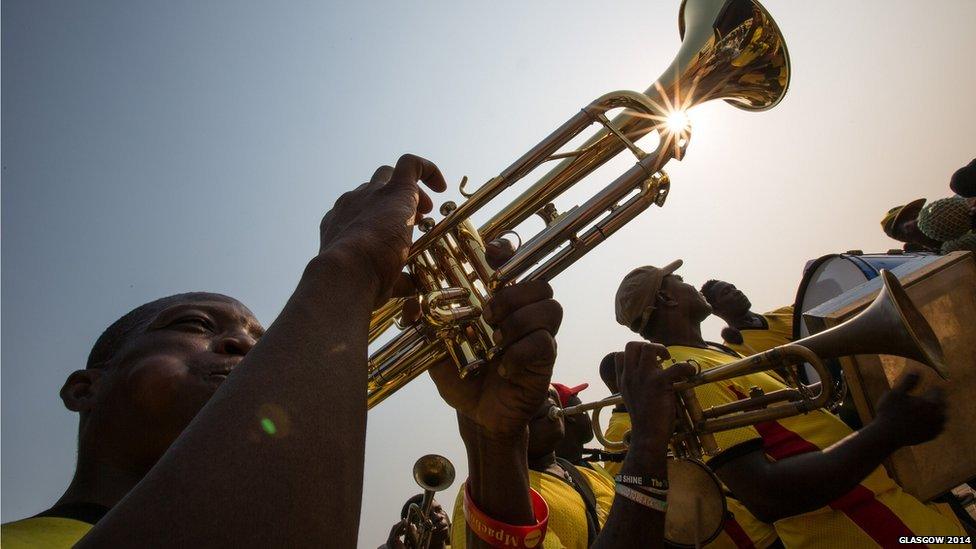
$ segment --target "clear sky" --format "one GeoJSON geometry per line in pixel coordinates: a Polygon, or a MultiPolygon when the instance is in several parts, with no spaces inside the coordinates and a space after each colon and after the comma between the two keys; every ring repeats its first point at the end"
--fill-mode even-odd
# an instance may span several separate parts
{"type": "MultiPolygon", "coordinates": [[[[433,159],[454,185],[464,174],[481,183],[503,168],[593,98],[613,89],[646,89],[678,51],[677,2],[330,2],[144,1],[60,2],[7,0],[2,9],[2,518],[5,522],[41,511],[59,496],[72,474],[77,419],[62,406],[57,392],[69,372],[81,367],[100,330],[131,308],[162,295],[191,290],[216,290],[242,299],[267,326],[283,305],[317,246],[317,224],[339,194],[368,179],[374,169],[408,151],[433,159]]],[[[604,396],[596,370],[600,357],[630,340],[630,333],[613,322],[612,296],[621,277],[632,267],[685,258],[684,278],[699,283],[716,276],[740,285],[760,311],[792,301],[804,261],[844,250],[884,251],[897,245],[880,231],[879,220],[888,208],[915,198],[947,196],[949,174],[976,156],[975,2],[969,0],[767,1],[785,35],[794,66],[791,87],[783,103],[767,113],[748,113],[715,101],[691,111],[694,133],[685,161],[668,165],[673,191],[664,209],[653,208],[553,283],[565,310],[555,380],[593,383],[583,400],[604,396]]],[[[364,548],[382,543],[404,500],[416,491],[410,466],[423,453],[443,453],[458,466],[458,480],[442,499],[448,507],[467,473],[453,415],[424,376],[370,413],[361,540],[364,548]]],[[[564,209],[585,196],[575,192],[556,204],[564,209]]],[[[717,337],[718,322],[709,321],[709,335],[717,337]]]]}

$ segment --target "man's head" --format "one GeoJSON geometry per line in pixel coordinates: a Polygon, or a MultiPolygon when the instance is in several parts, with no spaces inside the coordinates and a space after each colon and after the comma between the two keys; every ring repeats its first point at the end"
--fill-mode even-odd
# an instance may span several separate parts
{"type": "Polygon", "coordinates": [[[621,283],[616,294],[616,318],[619,323],[638,333],[647,339],[653,339],[653,334],[662,327],[677,323],[685,323],[698,324],[712,313],[711,307],[698,290],[692,285],[684,282],[680,276],[674,273],[682,264],[682,260],[677,260],[664,267],[644,266],[630,272],[621,283]]]}
{"type": "Polygon", "coordinates": [[[81,414],[80,451],[121,453],[136,466],[151,466],[162,454],[206,403],[231,371],[262,335],[263,329],[250,311],[238,301],[224,295],[200,292],[175,295],[159,299],[136,308],[113,323],[97,340],[90,353],[86,369],[73,372],[62,387],[61,396],[67,408],[81,414]]]}
{"type": "Polygon", "coordinates": [[[748,313],[753,305],[745,294],[734,285],[728,282],[713,279],[706,282],[701,288],[701,292],[713,310],[714,314],[725,319],[739,317],[748,313]]]}
{"type": "Polygon", "coordinates": [[[973,159],[969,164],[959,169],[951,176],[950,183],[951,190],[960,196],[968,198],[976,197],[976,159],[973,159]]]}
{"type": "Polygon", "coordinates": [[[612,394],[616,394],[620,392],[616,372],[616,352],[613,352],[606,355],[601,361],[599,368],[600,377],[612,394]]]}
{"type": "MultiPolygon", "coordinates": [[[[556,455],[572,462],[581,460],[583,447],[594,438],[594,434],[589,417],[585,412],[564,417],[564,437],[556,446],[555,451],[556,455]]],[[[578,394],[589,386],[585,383],[572,387],[557,383],[552,383],[556,390],[560,405],[563,408],[583,404],[578,394]]]]}
{"type": "Polygon", "coordinates": [[[920,198],[902,206],[891,208],[881,221],[882,228],[888,236],[898,241],[919,246],[930,249],[938,250],[940,246],[939,242],[926,236],[918,227],[918,215],[925,203],[925,198],[920,198]]]}

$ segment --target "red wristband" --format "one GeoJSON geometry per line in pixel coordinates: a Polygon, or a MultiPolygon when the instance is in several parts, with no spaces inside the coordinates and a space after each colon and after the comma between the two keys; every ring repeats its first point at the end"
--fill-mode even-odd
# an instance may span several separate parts
{"type": "Polygon", "coordinates": [[[471,497],[468,482],[464,487],[463,511],[468,527],[482,540],[494,547],[525,549],[531,549],[541,546],[546,533],[549,515],[548,505],[539,493],[530,488],[530,495],[536,524],[524,526],[507,524],[493,519],[477,508],[471,497]]]}

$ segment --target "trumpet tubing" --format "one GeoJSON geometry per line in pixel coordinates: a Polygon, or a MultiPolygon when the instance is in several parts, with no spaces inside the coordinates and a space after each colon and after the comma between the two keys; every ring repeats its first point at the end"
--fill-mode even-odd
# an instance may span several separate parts
{"type": "Polygon", "coordinates": [[[755,0],[684,0],[679,11],[679,32],[684,40],[674,61],[645,92],[615,91],[597,98],[472,194],[461,183],[461,192],[467,199],[460,204],[446,203],[439,210],[444,217],[438,222],[426,218],[419,227],[423,233],[408,252],[407,266],[419,288],[422,319],[404,329],[396,320],[400,303],[387,303],[371,318],[369,340],[373,343],[395,323],[404,330],[369,357],[367,404],[371,408],[441,359],[449,356],[463,378],[486,363],[498,352],[492,342],[492,328],[480,317],[486,303],[497,288],[517,281],[550,280],[653,204],[663,206],[671,185],[662,169],[670,160],[682,158],[690,140],[690,129],[667,130],[666,117],[712,99],[721,99],[750,112],[771,108],[783,98],[789,82],[789,59],[781,33],[765,9],[755,0]],[[551,202],[626,148],[636,157],[634,165],[585,202],[560,214],[551,202]],[[485,260],[485,243],[506,235],[535,213],[542,216],[547,226],[524,242],[505,263],[494,269],[485,260]],[[501,194],[545,162],[555,161],[557,165],[478,228],[469,219],[501,194]],[[571,140],[594,124],[601,129],[577,150],[558,152],[571,140]],[[643,152],[635,141],[653,131],[660,133],[656,149],[643,152]],[[610,120],[606,112],[622,108],[622,113],[610,120]]]}

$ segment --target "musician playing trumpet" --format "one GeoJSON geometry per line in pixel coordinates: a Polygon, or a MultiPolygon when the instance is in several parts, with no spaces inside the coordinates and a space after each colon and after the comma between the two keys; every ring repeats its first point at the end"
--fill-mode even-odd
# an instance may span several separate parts
{"type": "MultiPolygon", "coordinates": [[[[877,417],[857,433],[822,408],[805,414],[716,433],[720,454],[704,457],[714,472],[744,506],[763,522],[772,523],[785,546],[832,547],[895,546],[902,535],[963,535],[963,527],[947,508],[945,514],[903,492],[880,465],[896,449],[929,441],[942,432],[945,416],[943,396],[936,389],[917,396],[909,394],[919,377],[908,373],[879,401],[877,417]]],[[[704,341],[700,325],[713,311],[701,292],[674,273],[683,264],[679,259],[663,268],[647,266],[632,270],[623,280],[616,294],[616,320],[651,342],[665,345],[671,359],[678,362],[694,361],[705,370],[740,359],[737,353],[704,341]]],[[[747,398],[754,386],[768,393],[786,387],[769,374],[761,372],[695,387],[695,394],[703,409],[747,398]]]]}

